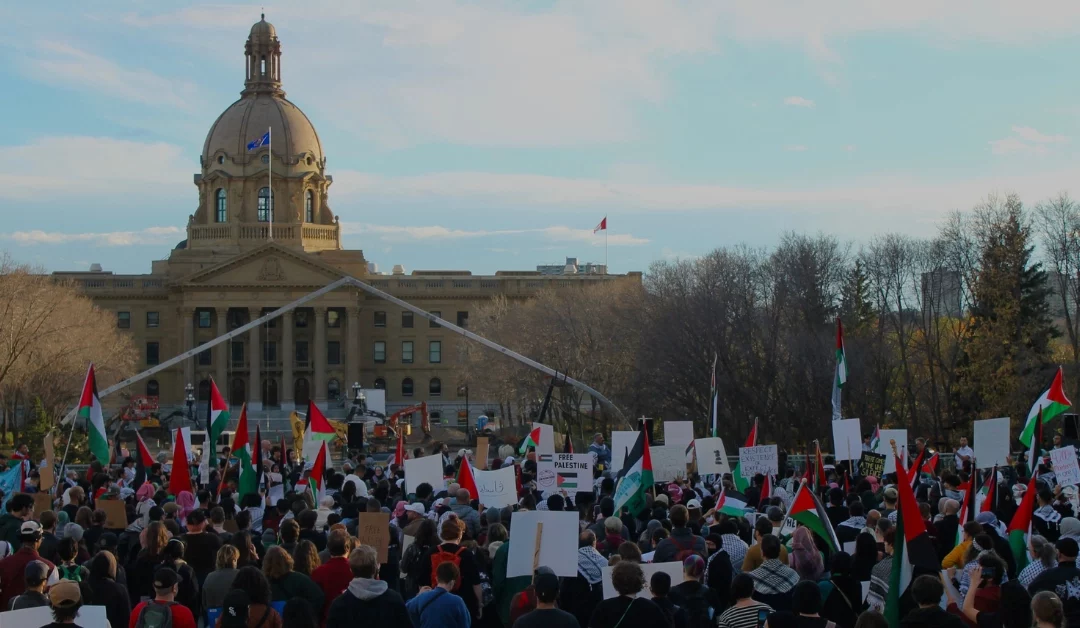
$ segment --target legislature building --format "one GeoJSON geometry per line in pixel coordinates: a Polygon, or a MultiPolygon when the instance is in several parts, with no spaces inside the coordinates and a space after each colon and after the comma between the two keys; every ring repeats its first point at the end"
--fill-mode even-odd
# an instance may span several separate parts
{"type": "MultiPolygon", "coordinates": [[[[308,117],[284,96],[281,43],[273,26],[262,19],[252,27],[245,46],[244,90],[210,127],[200,158],[200,172],[194,176],[199,202],[186,224],[186,237],[162,260],[152,262],[150,274],[118,275],[94,265],[89,272],[57,272],[56,277],[74,282],[101,308],[116,312],[117,327],[130,335],[141,356],[139,370],[146,369],[244,324],[344,276],[352,276],[465,328],[476,305],[499,295],[524,299],[550,286],[580,286],[607,280],[641,281],[640,273],[612,277],[603,267],[589,266],[584,273],[568,266],[563,274],[503,271],[479,277],[463,270],[372,273],[362,251],[342,249],[339,219],[332,209],[330,191],[332,180],[320,139],[308,117]],[[265,145],[248,149],[270,129],[273,149],[265,145]]],[[[455,367],[459,344],[468,340],[351,286],[342,288],[135,385],[128,393],[159,398],[163,408],[183,406],[189,383],[204,401],[211,375],[233,407],[246,402],[250,410],[279,416],[314,399],[331,414],[340,414],[348,404],[353,383],[386,390],[388,412],[427,400],[433,419],[458,417],[466,402],[455,367]]],[[[474,397],[471,405],[473,418],[485,409],[484,401],[474,397]]]]}

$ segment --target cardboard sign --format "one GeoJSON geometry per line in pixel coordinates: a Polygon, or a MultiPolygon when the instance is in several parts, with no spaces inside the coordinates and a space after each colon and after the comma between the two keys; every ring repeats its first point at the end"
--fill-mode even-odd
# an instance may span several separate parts
{"type": "Polygon", "coordinates": [[[438,454],[414,459],[406,459],[404,463],[406,489],[407,493],[416,493],[416,487],[423,483],[431,485],[435,493],[445,490],[446,486],[443,474],[442,457],[438,454]]]}
{"type": "Polygon", "coordinates": [[[1009,454],[1010,432],[1010,420],[1008,417],[974,421],[974,454],[977,468],[982,469],[1007,465],[1006,459],[1009,454]]]}
{"type": "Polygon", "coordinates": [[[38,519],[41,513],[52,509],[52,497],[50,494],[43,492],[33,493],[33,518],[38,519]]]}
{"type": "Polygon", "coordinates": [[[886,458],[884,468],[888,474],[895,472],[895,463],[890,442],[891,440],[895,440],[898,451],[903,452],[907,445],[907,429],[880,429],[880,439],[874,453],[884,455],[886,458]]]}
{"type": "Polygon", "coordinates": [[[862,452],[862,438],[859,418],[832,421],[832,426],[834,453],[835,461],[848,460],[859,460],[862,452]]]}
{"type": "Polygon", "coordinates": [[[687,477],[687,469],[684,445],[674,445],[672,446],[653,446],[649,447],[653,468],[653,477],[655,482],[670,482],[679,477],[687,477]]]}
{"type": "Polygon", "coordinates": [[[703,475],[731,473],[731,470],[722,438],[703,438],[695,440],[696,457],[699,473],[703,475]]]}
{"type": "Polygon", "coordinates": [[[48,493],[55,483],[55,455],[53,437],[53,433],[51,430],[44,438],[45,466],[39,469],[39,491],[48,493]]]}
{"type": "Polygon", "coordinates": [[[532,425],[533,430],[540,428],[540,441],[536,448],[536,454],[555,454],[554,430],[552,425],[548,424],[534,422],[532,425]]]}
{"type": "Polygon", "coordinates": [[[577,538],[579,532],[577,512],[533,511],[514,512],[511,521],[510,544],[507,566],[507,577],[530,576],[534,573],[534,565],[551,567],[557,576],[572,577],[577,574],[577,543],[568,541],[577,538]]]}
{"type": "MultiPolygon", "coordinates": [[[[682,561],[661,563],[646,563],[640,565],[644,576],[644,588],[635,596],[639,598],[651,598],[650,582],[653,574],[659,572],[665,572],[671,577],[671,581],[675,583],[682,582],[683,572],[682,561]]],[[[603,599],[610,599],[618,596],[611,579],[613,566],[603,567],[602,573],[603,599]]]]}
{"type": "MultiPolygon", "coordinates": [[[[42,606],[0,613],[0,628],[8,628],[53,625],[52,612],[48,606],[42,606]]],[[[83,626],[104,626],[108,625],[105,606],[98,606],[89,605],[80,607],[75,618],[77,624],[83,626]]]]}
{"type": "Polygon", "coordinates": [[[491,507],[502,508],[508,506],[512,506],[517,503],[515,468],[511,466],[496,470],[481,470],[477,469],[473,471],[475,481],[478,493],[478,502],[485,507],[491,507]]]}
{"type": "Polygon", "coordinates": [[[632,449],[637,439],[639,432],[635,431],[613,431],[610,444],[611,454],[611,470],[617,472],[623,469],[624,464],[627,453],[632,449]]]}
{"type": "Polygon", "coordinates": [[[880,479],[884,473],[886,462],[886,456],[871,452],[863,452],[859,462],[859,476],[866,477],[872,476],[880,479]]]}
{"type": "Polygon", "coordinates": [[[739,448],[740,466],[740,473],[745,478],[752,478],[755,474],[772,475],[778,475],[778,454],[777,445],[772,445],[761,445],[753,447],[743,447],[739,448]]]}
{"type": "Polygon", "coordinates": [[[1071,446],[1062,447],[1062,448],[1051,450],[1050,455],[1057,482],[1063,487],[1073,485],[1080,484],[1080,464],[1078,464],[1077,456],[1075,447],[1071,446]]]}
{"type": "Polygon", "coordinates": [[[389,522],[390,513],[373,513],[365,512],[359,514],[357,526],[357,537],[360,543],[374,548],[377,552],[379,563],[384,565],[388,560],[388,551],[390,539],[389,522]]]}
{"type": "Polygon", "coordinates": [[[593,457],[590,453],[580,454],[560,454],[540,454],[537,466],[537,487],[546,494],[552,494],[564,491],[569,495],[575,494],[579,491],[593,491],[593,457]]]}
{"type": "Polygon", "coordinates": [[[97,503],[97,508],[104,511],[106,515],[105,529],[114,530],[123,530],[128,526],[128,522],[125,503],[123,501],[115,499],[99,499],[97,503]]]}
{"type": "Polygon", "coordinates": [[[485,470],[488,468],[489,442],[489,437],[478,437],[477,441],[475,459],[475,467],[478,469],[485,470]]]}
{"type": "Polygon", "coordinates": [[[692,421],[664,421],[664,444],[668,446],[679,445],[687,446],[694,441],[694,425],[692,421]]]}

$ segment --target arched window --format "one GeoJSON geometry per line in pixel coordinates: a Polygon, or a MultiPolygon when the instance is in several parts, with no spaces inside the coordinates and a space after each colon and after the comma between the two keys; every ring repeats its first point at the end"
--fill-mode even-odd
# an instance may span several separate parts
{"type": "Polygon", "coordinates": [[[258,197],[258,211],[257,220],[260,222],[269,222],[271,213],[273,210],[273,200],[271,192],[268,187],[264,187],[259,190],[258,197]]]}
{"type": "Polygon", "coordinates": [[[263,403],[264,407],[275,407],[279,405],[277,383],[276,379],[271,377],[263,380],[263,403]]]}
{"type": "Polygon", "coordinates": [[[266,59],[265,57],[261,57],[260,62],[260,70],[262,75],[265,76],[266,74],[266,59]]]}
{"type": "Polygon", "coordinates": [[[314,222],[313,215],[313,203],[314,199],[312,190],[307,190],[305,197],[305,222],[314,222]]]}
{"type": "Polygon", "coordinates": [[[156,379],[152,379],[147,381],[146,386],[146,397],[159,397],[159,384],[156,379]]]}
{"type": "Polygon", "coordinates": [[[328,399],[332,401],[337,401],[340,397],[340,385],[337,379],[331,379],[329,380],[327,385],[328,399]]]}
{"type": "Polygon", "coordinates": [[[429,383],[429,396],[436,397],[441,395],[441,380],[438,378],[432,378],[429,383]]]}
{"type": "Polygon", "coordinates": [[[227,196],[226,191],[222,188],[218,188],[215,196],[216,200],[216,222],[223,223],[227,221],[227,196]]]}
{"type": "Polygon", "coordinates": [[[402,382],[401,389],[402,395],[410,398],[413,394],[414,390],[413,380],[410,378],[405,378],[402,382]]]}
{"type": "Polygon", "coordinates": [[[386,388],[386,380],[380,377],[375,379],[374,384],[374,389],[385,390],[386,388]]]}

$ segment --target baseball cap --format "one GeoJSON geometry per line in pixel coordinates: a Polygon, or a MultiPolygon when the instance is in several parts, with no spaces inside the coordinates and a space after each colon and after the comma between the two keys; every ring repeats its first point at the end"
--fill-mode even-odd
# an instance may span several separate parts
{"type": "Polygon", "coordinates": [[[409,504],[404,507],[404,510],[413,512],[418,514],[422,516],[426,514],[426,510],[424,504],[417,502],[418,503],[409,504]]]}
{"type": "Polygon", "coordinates": [[[31,520],[22,523],[20,527],[19,535],[24,538],[28,537],[36,539],[40,539],[44,531],[38,522],[31,520]]]}
{"type": "Polygon", "coordinates": [[[24,579],[27,583],[34,584],[39,584],[47,580],[49,575],[49,568],[44,562],[33,560],[28,562],[24,570],[24,579]]]}
{"type": "Polygon", "coordinates": [[[221,624],[222,628],[246,628],[249,611],[250,597],[247,592],[242,589],[232,589],[225,597],[221,617],[221,624]]]}
{"type": "Polygon", "coordinates": [[[153,585],[155,589],[168,589],[175,585],[179,582],[179,576],[176,571],[168,567],[159,567],[154,573],[154,580],[153,585]]]}
{"type": "Polygon", "coordinates": [[[686,505],[688,509],[701,509],[701,501],[695,498],[690,500],[686,505]]]}
{"type": "Polygon", "coordinates": [[[539,600],[543,602],[548,603],[555,601],[558,595],[560,586],[559,579],[549,568],[543,567],[537,570],[537,574],[534,579],[534,590],[539,600]],[[541,573],[541,569],[546,569],[549,573],[541,573]]]}
{"type": "Polygon", "coordinates": [[[79,583],[72,580],[61,580],[49,588],[48,595],[52,606],[61,608],[73,606],[81,602],[81,595],[79,583]]]}

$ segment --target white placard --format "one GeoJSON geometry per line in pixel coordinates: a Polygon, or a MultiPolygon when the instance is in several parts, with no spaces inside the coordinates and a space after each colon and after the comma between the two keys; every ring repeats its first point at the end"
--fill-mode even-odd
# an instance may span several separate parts
{"type": "Polygon", "coordinates": [[[778,456],[777,445],[761,445],[753,447],[739,447],[740,467],[740,474],[745,478],[751,478],[757,474],[778,475],[778,456]]]}
{"type": "Polygon", "coordinates": [[[554,435],[553,426],[549,424],[537,423],[532,423],[532,430],[540,428],[540,441],[536,448],[536,454],[555,453],[554,435]]]}
{"type": "MultiPolygon", "coordinates": [[[[660,563],[646,563],[640,565],[644,576],[644,588],[635,596],[641,598],[651,598],[650,582],[653,575],[658,572],[666,572],[671,578],[672,586],[682,582],[683,574],[682,561],[660,563]]],[[[612,583],[612,576],[613,566],[609,566],[602,569],[603,599],[609,599],[619,596],[612,583]]]]}
{"type": "Polygon", "coordinates": [[[1010,433],[1010,420],[1008,417],[974,421],[974,454],[977,468],[982,469],[1006,465],[1009,453],[1010,433]]]}
{"type": "Polygon", "coordinates": [[[1075,446],[1067,446],[1052,450],[1050,454],[1056,481],[1063,487],[1073,485],[1080,484],[1080,465],[1078,463],[1075,446]]]}
{"type": "Polygon", "coordinates": [[[907,442],[907,429],[881,429],[879,433],[879,443],[874,452],[886,456],[884,470],[885,474],[896,473],[895,461],[890,444],[890,440],[895,440],[898,451],[904,452],[907,442]]]}
{"type": "Polygon", "coordinates": [[[403,557],[407,550],[415,541],[415,537],[410,535],[403,535],[402,542],[402,546],[401,551],[403,557]]]}
{"type": "Polygon", "coordinates": [[[431,485],[435,493],[445,490],[446,484],[443,476],[442,455],[437,454],[414,459],[406,459],[404,464],[406,488],[407,493],[415,493],[416,487],[423,483],[427,483],[431,485]]]}
{"type": "Polygon", "coordinates": [[[571,577],[577,575],[577,544],[570,541],[579,535],[578,516],[576,512],[532,511],[514,512],[511,521],[510,544],[507,566],[507,577],[532,576],[533,570],[538,524],[543,524],[538,565],[550,567],[558,576],[571,577]]]}
{"type": "Polygon", "coordinates": [[[696,455],[698,471],[701,475],[730,473],[731,471],[724,444],[722,438],[703,438],[695,440],[696,455]]]}
{"type": "Polygon", "coordinates": [[[835,461],[848,460],[860,460],[862,451],[862,439],[860,422],[857,418],[832,421],[832,426],[834,453],[835,461]]]}
{"type": "Polygon", "coordinates": [[[565,490],[568,495],[573,495],[580,491],[593,491],[593,454],[571,454],[559,453],[557,454],[541,454],[538,459],[537,470],[537,487],[546,495],[558,493],[565,490]]]}
{"type": "Polygon", "coordinates": [[[479,503],[486,507],[493,507],[500,508],[514,505],[517,501],[515,472],[513,466],[494,470],[488,470],[472,469],[479,497],[479,503]]]}
{"type": "MultiPolygon", "coordinates": [[[[0,613],[0,628],[14,628],[18,626],[45,626],[54,624],[51,609],[47,606],[43,606],[0,613]]],[[[107,626],[106,606],[87,605],[80,608],[76,616],[76,623],[83,626],[107,626]]]]}
{"type": "Polygon", "coordinates": [[[686,477],[687,471],[685,452],[685,446],[680,445],[672,446],[650,446],[650,453],[653,470],[653,478],[655,482],[670,482],[679,477],[686,477]]]}
{"type": "Polygon", "coordinates": [[[285,497],[284,484],[271,485],[267,495],[270,506],[276,506],[279,500],[283,500],[285,497]]]}
{"type": "Polygon", "coordinates": [[[626,456],[633,448],[639,433],[636,431],[613,431],[610,444],[612,458],[611,465],[611,470],[617,472],[622,470],[626,456]]]}
{"type": "Polygon", "coordinates": [[[692,421],[664,421],[664,444],[668,446],[679,445],[687,446],[694,441],[694,425],[692,421]]]}

